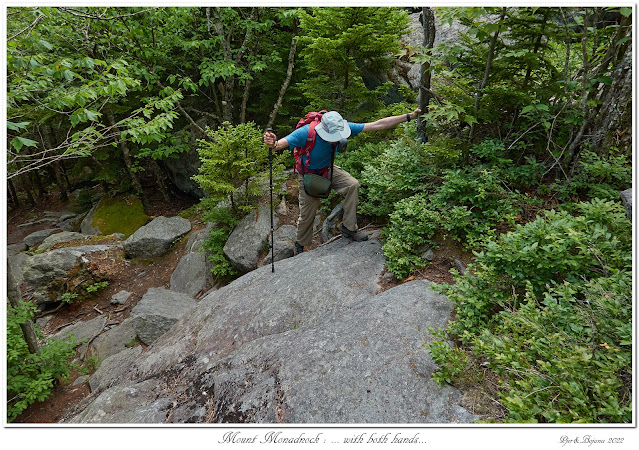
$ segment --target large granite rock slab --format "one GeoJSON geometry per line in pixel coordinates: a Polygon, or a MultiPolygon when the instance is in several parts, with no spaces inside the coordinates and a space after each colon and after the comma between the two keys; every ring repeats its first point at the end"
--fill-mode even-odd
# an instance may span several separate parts
{"type": "Polygon", "coordinates": [[[63,232],[53,234],[44,239],[39,247],[39,250],[43,249],[47,249],[57,244],[69,242],[73,240],[83,238],[88,236],[81,233],[68,231],[61,231],[63,232]]]}
{"type": "Polygon", "coordinates": [[[149,419],[159,422],[334,423],[465,423],[476,418],[459,406],[460,392],[449,386],[442,387],[430,379],[435,366],[423,344],[432,340],[428,327],[444,327],[453,308],[448,300],[431,289],[428,282],[414,281],[379,294],[378,280],[383,270],[384,259],[377,232],[367,242],[354,242],[344,239],[280,262],[274,274],[266,267],[257,269],[205,297],[144,352],[114,368],[114,364],[102,365],[93,376],[109,380],[96,386],[90,403],[65,419],[78,423],[147,423],[149,419]],[[121,394],[134,386],[139,403],[130,401],[121,394]],[[121,402],[118,408],[113,407],[114,398],[121,402]]]}
{"type": "Polygon", "coordinates": [[[148,259],[162,256],[169,251],[169,250],[176,241],[191,230],[191,224],[189,220],[178,216],[168,218],[163,216],[159,216],[146,225],[142,226],[137,230],[124,242],[124,247],[128,258],[135,258],[148,259]]]}

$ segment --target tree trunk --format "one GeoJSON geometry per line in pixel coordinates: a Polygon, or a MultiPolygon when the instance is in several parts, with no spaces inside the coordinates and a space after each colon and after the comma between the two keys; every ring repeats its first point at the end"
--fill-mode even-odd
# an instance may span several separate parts
{"type": "MultiPolygon", "coordinates": [[[[12,271],[11,265],[7,259],[7,293],[9,302],[12,307],[18,308],[20,303],[21,297],[18,286],[12,271]]],[[[26,342],[30,353],[40,355],[40,347],[32,321],[27,321],[20,325],[25,341],[26,342]]]]}
{"type": "MultiPolygon", "coordinates": [[[[424,115],[428,113],[430,98],[431,80],[430,63],[426,62],[420,66],[419,107],[424,115]]],[[[422,7],[423,27],[423,46],[426,50],[429,54],[432,49],[436,32],[434,15],[432,9],[428,7],[422,7]]],[[[422,117],[418,117],[417,134],[420,142],[425,143],[429,140],[425,132],[425,121],[422,117]]]]}
{"type": "Polygon", "coordinates": [[[37,169],[32,171],[31,172],[31,176],[35,182],[36,185],[38,190],[38,198],[40,199],[46,196],[47,192],[44,187],[42,181],[39,171],[37,169]]]}
{"type": "Polygon", "coordinates": [[[246,115],[247,105],[249,97],[250,87],[251,82],[248,78],[245,83],[244,90],[241,107],[240,119],[240,123],[246,123],[246,115]]]}
{"type": "MultiPolygon", "coordinates": [[[[483,91],[487,85],[489,76],[492,66],[492,62],[494,58],[496,43],[506,14],[507,8],[503,6],[498,28],[491,38],[487,59],[484,76],[480,85],[475,95],[475,102],[474,106],[475,114],[478,114],[480,99],[483,94],[483,91]]],[[[470,128],[469,141],[472,140],[474,129],[474,125],[470,128]]],[[[465,151],[464,158],[465,162],[467,162],[469,155],[465,151]]]]}
{"type": "Polygon", "coordinates": [[[133,170],[129,147],[126,141],[121,139],[121,134],[109,105],[107,104],[104,108],[105,115],[108,121],[109,126],[113,128],[116,141],[118,142],[119,147],[123,154],[123,158],[127,171],[137,194],[142,202],[144,207],[149,207],[149,202],[145,195],[137,176],[133,170]]]}
{"type": "MultiPolygon", "coordinates": [[[[541,46],[541,43],[547,23],[549,13],[549,9],[544,9],[543,17],[542,22],[541,29],[535,41],[533,51],[533,55],[537,54],[541,46]]],[[[530,62],[527,65],[527,69],[525,77],[524,86],[528,87],[531,79],[532,70],[532,66],[530,62]]]]}
{"type": "Polygon", "coordinates": [[[163,172],[157,162],[153,159],[148,159],[155,178],[157,184],[159,188],[164,201],[169,204],[170,198],[164,182],[163,172]]]}
{"type": "Polygon", "coordinates": [[[19,198],[18,198],[15,186],[12,180],[13,179],[8,179],[8,189],[13,200],[14,206],[19,207],[20,205],[19,198]]]}
{"type": "Polygon", "coordinates": [[[283,98],[287,90],[291,80],[294,66],[294,62],[296,50],[297,40],[295,34],[292,39],[289,53],[288,62],[288,66],[286,76],[280,90],[278,98],[270,115],[267,124],[266,128],[271,128],[273,125],[279,109],[282,106],[283,98]]]}
{"type": "MultiPolygon", "coordinates": [[[[60,198],[62,202],[68,202],[68,195],[60,167],[60,164],[57,160],[52,163],[52,165],[56,182],[60,190],[60,198]]],[[[44,125],[42,128],[42,132],[43,142],[47,150],[54,148],[52,137],[52,131],[49,125],[44,125]]]]}

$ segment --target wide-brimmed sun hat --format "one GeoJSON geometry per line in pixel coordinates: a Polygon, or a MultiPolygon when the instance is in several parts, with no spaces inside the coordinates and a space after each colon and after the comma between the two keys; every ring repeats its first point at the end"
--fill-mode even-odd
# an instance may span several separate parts
{"type": "Polygon", "coordinates": [[[351,134],[351,130],[346,120],[336,111],[329,111],[323,115],[320,123],[315,129],[318,135],[327,142],[336,142],[348,138],[351,134]]]}

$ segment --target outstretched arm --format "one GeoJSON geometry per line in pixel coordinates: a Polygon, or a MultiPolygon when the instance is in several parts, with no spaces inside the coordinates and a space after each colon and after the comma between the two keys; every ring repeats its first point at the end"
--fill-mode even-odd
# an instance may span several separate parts
{"type": "MultiPolygon", "coordinates": [[[[366,123],[362,131],[374,131],[386,129],[393,127],[400,123],[408,121],[407,120],[406,114],[401,114],[403,115],[392,116],[377,120],[378,121],[366,123]]],[[[409,114],[411,120],[416,118],[421,113],[421,109],[418,108],[409,114]]]]}

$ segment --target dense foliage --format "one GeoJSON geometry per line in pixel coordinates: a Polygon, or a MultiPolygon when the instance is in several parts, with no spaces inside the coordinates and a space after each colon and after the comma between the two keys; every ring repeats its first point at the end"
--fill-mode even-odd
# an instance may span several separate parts
{"type": "MultiPolygon", "coordinates": [[[[229,232],[268,190],[267,151],[261,140],[262,129],[271,125],[279,137],[289,133],[301,115],[310,110],[337,109],[349,120],[364,122],[411,111],[418,104],[423,110],[418,131],[413,122],[380,132],[358,134],[335,162],[361,180],[360,214],[383,225],[382,239],[389,272],[399,279],[415,275],[428,264],[424,251],[452,242],[475,255],[467,273],[441,288],[455,304],[455,319],[428,348],[441,368],[434,376],[441,382],[457,383],[475,360],[501,377],[501,404],[509,411],[505,420],[517,422],[627,422],[631,420],[631,226],[620,207],[619,192],[631,187],[632,84],[631,7],[462,7],[434,9],[438,30],[424,20],[424,46],[409,46],[403,40],[413,8],[352,8],[188,7],[180,8],[10,7],[7,31],[8,194],[12,207],[46,194],[54,184],[65,202],[66,192],[100,183],[103,190],[135,194],[146,206],[146,194],[159,190],[167,201],[176,192],[168,181],[170,162],[197,150],[202,165],[195,179],[208,196],[200,203],[206,221],[216,224],[205,245],[218,279],[237,276],[222,252],[229,232]],[[443,29],[456,36],[431,47],[425,36],[443,29]],[[408,64],[422,65],[417,84],[408,64]]],[[[284,156],[275,163],[276,181],[284,163],[284,156]]],[[[329,208],[339,201],[335,195],[323,202],[329,208]]],[[[77,201],[89,208],[92,200],[85,195],[77,201]]],[[[36,398],[40,391],[34,386],[27,395],[36,398]]],[[[17,334],[11,341],[22,352],[17,334]]]]}
{"type": "Polygon", "coordinates": [[[34,317],[36,310],[32,303],[26,303],[22,302],[18,308],[7,307],[7,387],[8,399],[7,408],[7,420],[12,421],[31,404],[37,401],[41,401],[48,397],[58,379],[69,375],[71,367],[69,360],[74,353],[74,343],[69,340],[52,341],[41,347],[40,354],[34,354],[30,353],[21,331],[20,324],[30,320],[34,317]]]}

